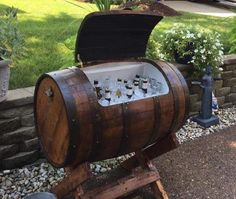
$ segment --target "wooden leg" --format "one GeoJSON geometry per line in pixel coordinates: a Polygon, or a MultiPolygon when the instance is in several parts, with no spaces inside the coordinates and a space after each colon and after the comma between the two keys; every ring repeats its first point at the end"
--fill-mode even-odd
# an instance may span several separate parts
{"type": "MultiPolygon", "coordinates": [[[[136,152],[135,154],[140,164],[143,169],[146,169],[150,171],[154,171],[158,173],[157,169],[156,168],[149,159],[145,153],[146,152],[136,152]]],[[[161,197],[163,199],[168,199],[168,196],[159,178],[157,181],[151,183],[150,185],[154,193],[156,198],[159,199],[161,197]]]]}
{"type": "MultiPolygon", "coordinates": [[[[145,153],[148,158],[148,159],[152,159],[161,155],[178,147],[179,144],[178,143],[176,138],[175,133],[171,134],[154,144],[142,150],[145,153]]],[[[122,163],[121,166],[126,169],[131,171],[134,168],[140,165],[137,159],[137,156],[134,156],[130,158],[122,163]]]]}
{"type": "Polygon", "coordinates": [[[89,191],[83,194],[78,194],[76,195],[80,197],[80,199],[92,199],[90,198],[97,199],[115,199],[121,196],[146,185],[151,183],[154,182],[160,178],[159,174],[157,172],[153,171],[149,171],[145,170],[145,171],[137,173],[134,175],[130,175],[117,181],[104,186],[99,187],[89,191]]]}
{"type": "Polygon", "coordinates": [[[56,195],[58,199],[60,199],[74,190],[82,183],[90,177],[91,175],[90,167],[88,163],[85,163],[78,166],[78,167],[73,169],[68,172],[68,170],[67,169],[68,174],[59,184],[54,187],[53,186],[52,192],[56,195]]]}
{"type": "Polygon", "coordinates": [[[84,191],[81,185],[79,185],[76,189],[75,193],[74,194],[74,198],[77,199],[82,199],[82,197],[81,197],[84,193],[84,191]]]}

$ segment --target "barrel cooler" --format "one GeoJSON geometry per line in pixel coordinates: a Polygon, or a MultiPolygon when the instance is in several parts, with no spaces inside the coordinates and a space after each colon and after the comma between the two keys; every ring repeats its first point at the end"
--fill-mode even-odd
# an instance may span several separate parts
{"type": "Polygon", "coordinates": [[[87,161],[91,162],[115,157],[140,150],[158,142],[158,141],[181,128],[186,120],[189,109],[189,94],[187,85],[182,75],[174,65],[163,61],[155,61],[144,59],[148,39],[154,27],[163,18],[149,13],[125,11],[119,12],[111,11],[109,12],[98,12],[90,14],[84,19],[80,27],[76,41],[75,56],[76,61],[83,62],[83,68],[73,67],[44,74],[40,77],[36,85],[34,106],[36,127],[41,143],[43,149],[48,160],[53,166],[58,167],[74,166],[87,161]],[[129,78],[137,73],[158,79],[162,84],[162,92],[157,95],[127,102],[104,106],[99,103],[95,89],[92,82],[97,79],[107,76],[114,77],[129,78]]]}

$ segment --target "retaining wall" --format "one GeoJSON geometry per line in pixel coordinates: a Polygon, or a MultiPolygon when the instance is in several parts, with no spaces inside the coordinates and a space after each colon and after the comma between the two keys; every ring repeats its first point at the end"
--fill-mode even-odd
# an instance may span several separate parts
{"type": "MultiPolygon", "coordinates": [[[[5,169],[19,167],[29,163],[32,163],[40,157],[40,151],[39,142],[35,132],[33,112],[33,97],[34,87],[26,88],[8,91],[8,99],[4,102],[0,103],[0,170],[5,169]]],[[[214,91],[219,103],[222,108],[230,107],[236,104],[236,55],[225,56],[225,59],[223,68],[222,79],[214,81],[214,91]]],[[[190,91],[190,115],[196,114],[199,112],[201,103],[200,101],[201,95],[201,89],[197,86],[191,85],[191,81],[189,78],[189,71],[193,68],[190,66],[177,64],[177,66],[187,80],[190,91]]]]}
{"type": "Polygon", "coordinates": [[[40,153],[39,150],[39,142],[35,132],[34,124],[33,109],[33,97],[34,87],[31,87],[22,89],[12,90],[8,92],[8,97],[7,101],[0,103],[0,170],[5,169],[19,167],[26,164],[30,163],[38,159],[40,153]]]}
{"type": "MultiPolygon", "coordinates": [[[[218,101],[220,108],[226,108],[231,107],[236,104],[236,55],[228,55],[224,57],[224,65],[222,66],[223,70],[222,75],[221,73],[221,78],[214,81],[214,93],[218,101]]],[[[191,84],[191,79],[189,78],[189,74],[192,69],[192,67],[188,65],[183,65],[177,64],[178,67],[187,81],[190,92],[190,115],[198,114],[201,104],[201,98],[202,90],[199,86],[191,84]]]]}

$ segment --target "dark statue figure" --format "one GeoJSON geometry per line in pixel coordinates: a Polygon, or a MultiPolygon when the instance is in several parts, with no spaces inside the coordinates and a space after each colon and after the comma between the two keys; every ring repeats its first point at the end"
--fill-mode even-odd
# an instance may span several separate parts
{"type": "Polygon", "coordinates": [[[204,76],[202,78],[201,82],[193,82],[193,84],[195,84],[199,85],[202,89],[203,93],[202,91],[201,110],[199,116],[193,118],[193,121],[197,122],[200,125],[206,128],[219,123],[219,119],[217,116],[213,115],[212,114],[212,96],[213,84],[212,71],[210,66],[206,67],[206,68],[204,76]]]}

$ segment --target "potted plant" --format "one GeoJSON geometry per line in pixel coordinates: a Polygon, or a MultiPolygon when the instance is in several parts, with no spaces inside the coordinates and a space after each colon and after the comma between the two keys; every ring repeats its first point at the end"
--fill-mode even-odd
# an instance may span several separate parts
{"type": "Polygon", "coordinates": [[[0,15],[0,102],[1,102],[6,99],[6,97],[8,89],[10,73],[10,67],[11,63],[15,62],[21,56],[22,56],[24,51],[23,48],[24,41],[22,37],[17,28],[17,9],[13,8],[7,8],[5,11],[4,15],[0,15]]]}
{"type": "Polygon", "coordinates": [[[193,75],[196,77],[201,77],[206,66],[211,66],[213,71],[213,75],[217,75],[220,71],[219,65],[223,64],[223,45],[220,41],[220,34],[218,33],[203,29],[197,26],[185,26],[175,25],[171,30],[165,31],[163,35],[161,35],[160,44],[160,50],[162,54],[160,57],[166,60],[171,61],[175,61],[182,64],[192,64],[195,68],[193,75]]]}

